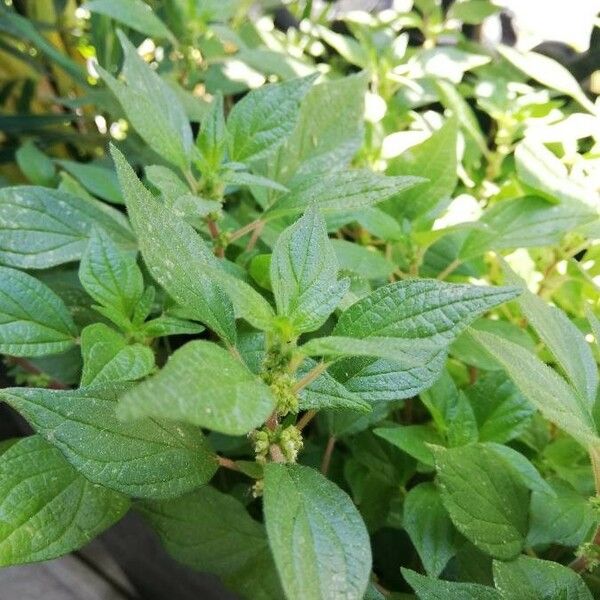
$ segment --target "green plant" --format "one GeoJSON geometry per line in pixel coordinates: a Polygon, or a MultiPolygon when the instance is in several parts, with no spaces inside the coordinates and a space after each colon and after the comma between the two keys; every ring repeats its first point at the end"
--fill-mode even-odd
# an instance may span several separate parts
{"type": "Polygon", "coordinates": [[[460,23],[477,23],[498,9],[488,0],[463,0],[445,12],[436,0],[415,0],[413,10],[346,16],[346,35],[333,31],[327,10],[316,16],[307,2],[288,6],[303,25],[284,34],[273,28],[269,14],[247,21],[248,2],[160,2],[91,0],[83,12],[71,3],[28,2],[28,13],[2,7],[0,52],[10,75],[0,89],[5,108],[0,206],[0,349],[16,385],[0,391],[0,399],[30,422],[32,436],[0,442],[0,566],[46,560],[79,548],[131,510],[140,511],[174,557],[193,568],[218,574],[229,588],[250,599],[410,598],[411,589],[421,598],[591,598],[598,593],[600,458],[598,395],[600,253],[597,183],[600,130],[597,108],[563,66],[539,55],[502,47],[494,52],[463,36],[460,23]],[[96,58],[86,73],[81,58],[96,58]]]}

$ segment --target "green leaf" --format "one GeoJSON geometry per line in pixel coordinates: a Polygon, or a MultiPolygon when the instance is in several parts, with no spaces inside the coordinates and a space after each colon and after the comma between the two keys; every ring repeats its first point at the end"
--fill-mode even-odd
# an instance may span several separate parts
{"type": "Polygon", "coordinates": [[[142,0],[122,0],[116,3],[111,0],[90,0],[82,6],[91,12],[105,15],[121,23],[134,30],[151,37],[175,39],[173,35],[163,22],[156,16],[151,7],[142,0]]]}
{"type": "Polygon", "coordinates": [[[34,430],[59,449],[74,468],[90,481],[134,497],[155,498],[177,497],[206,483],[216,471],[217,464],[199,430],[179,424],[175,425],[151,419],[125,424],[116,418],[117,399],[132,386],[123,384],[107,385],[64,391],[29,388],[8,388],[0,391],[0,397],[27,420],[34,430]]]}
{"type": "Polygon", "coordinates": [[[443,445],[443,439],[436,429],[430,425],[408,425],[403,426],[380,428],[374,429],[374,433],[408,454],[417,460],[430,467],[434,467],[434,458],[429,445],[443,445]]]}
{"type": "Polygon", "coordinates": [[[523,547],[528,526],[529,493],[516,471],[492,449],[482,444],[473,444],[466,446],[449,449],[435,447],[434,454],[437,473],[443,501],[456,528],[468,539],[479,548],[492,556],[505,560],[513,558],[520,553],[523,547]]]}
{"type": "MultiPolygon", "coordinates": [[[[315,410],[330,409],[335,410],[344,409],[355,410],[363,412],[367,412],[371,410],[370,405],[356,396],[349,391],[331,375],[326,371],[301,390],[299,394],[300,398],[299,407],[302,410],[317,409],[315,410]]],[[[296,375],[299,380],[318,364],[315,361],[307,358],[298,369],[296,375]]]]}
{"type": "Polygon", "coordinates": [[[15,154],[16,162],[23,173],[32,184],[43,186],[51,186],[56,178],[56,170],[52,160],[37,148],[33,141],[28,140],[19,147],[15,154]]]}
{"type": "Polygon", "coordinates": [[[405,498],[403,512],[403,525],[416,549],[427,574],[432,577],[438,577],[456,552],[454,541],[455,531],[449,516],[443,505],[440,494],[433,483],[422,483],[411,489],[405,498]]]}
{"type": "Polygon", "coordinates": [[[534,409],[518,390],[510,379],[502,372],[488,372],[480,375],[475,384],[469,387],[465,391],[471,403],[478,423],[479,433],[479,440],[483,442],[488,441],[492,442],[505,443],[519,436],[529,426],[534,409]]]}
{"type": "Polygon", "coordinates": [[[213,343],[205,341],[192,341],[174,352],[165,366],[159,373],[134,388],[124,395],[119,406],[118,415],[123,418],[136,418],[149,416],[190,423],[230,435],[243,435],[265,422],[274,409],[275,401],[268,387],[225,350],[213,343]]]}
{"type": "Polygon", "coordinates": [[[432,219],[443,210],[449,202],[458,180],[457,173],[457,120],[453,118],[448,120],[425,141],[408,149],[399,156],[389,162],[387,173],[391,175],[408,175],[427,179],[402,192],[386,203],[386,207],[394,214],[403,216],[410,220],[419,218],[432,219]]]}
{"type": "Polygon", "coordinates": [[[571,322],[566,314],[558,308],[548,305],[543,299],[529,291],[525,282],[511,270],[508,264],[504,262],[503,267],[508,283],[522,287],[523,292],[517,301],[524,315],[553,355],[575,389],[590,409],[594,406],[599,381],[597,365],[590,347],[581,331],[571,322]]]}
{"type": "Polygon", "coordinates": [[[264,158],[276,151],[294,129],[298,119],[300,101],[304,97],[317,76],[313,75],[303,78],[295,79],[278,84],[267,85],[251,91],[241,100],[235,104],[228,117],[227,128],[229,139],[229,156],[232,161],[243,162],[264,158]]]}
{"type": "Polygon", "coordinates": [[[92,194],[102,199],[115,204],[123,204],[117,178],[115,172],[111,169],[97,165],[88,163],[80,163],[69,160],[57,160],[56,162],[64,169],[74,177],[92,194]]]}
{"type": "Polygon", "coordinates": [[[379,336],[365,339],[342,336],[329,336],[318,338],[312,338],[300,348],[307,356],[326,356],[330,357],[359,356],[377,357],[397,362],[399,366],[405,369],[413,368],[436,361],[439,354],[445,354],[444,348],[440,348],[429,339],[421,340],[418,346],[410,339],[379,336]]]}
{"type": "Polygon", "coordinates": [[[359,513],[348,496],[333,483],[309,467],[271,463],[265,467],[264,510],[268,538],[286,597],[290,600],[320,600],[342,598],[349,600],[362,600],[368,583],[371,566],[371,553],[368,534],[359,513]]]}
{"type": "Polygon", "coordinates": [[[209,486],[206,486],[192,493],[175,499],[163,501],[145,501],[137,507],[157,532],[167,551],[179,561],[199,571],[213,573],[221,577],[227,587],[239,593],[242,597],[257,600],[270,600],[283,597],[274,563],[269,548],[264,526],[250,517],[242,504],[236,499],[209,486]]]}
{"type": "Polygon", "coordinates": [[[387,402],[412,397],[416,395],[433,384],[438,377],[441,370],[446,362],[447,355],[444,350],[416,367],[404,366],[395,361],[365,357],[354,357],[337,361],[329,369],[333,376],[339,381],[350,391],[363,400],[371,403],[378,402],[387,402]]]}
{"type": "Polygon", "coordinates": [[[533,546],[551,544],[559,544],[564,546],[577,547],[590,537],[591,532],[597,523],[597,515],[594,508],[588,498],[583,496],[567,483],[560,480],[555,480],[550,482],[553,494],[536,491],[532,494],[530,526],[527,540],[529,545],[533,546]]]}
{"type": "Polygon", "coordinates": [[[503,57],[529,77],[548,87],[571,97],[592,114],[596,114],[596,110],[594,105],[583,92],[575,77],[564,67],[558,62],[551,58],[536,52],[522,52],[504,45],[498,45],[498,51],[503,57]]]}
{"type": "Polygon", "coordinates": [[[422,182],[421,178],[404,176],[388,177],[366,170],[352,169],[322,176],[305,178],[294,186],[290,185],[291,191],[283,196],[265,215],[267,220],[304,212],[312,206],[316,207],[323,215],[338,213],[344,213],[372,206],[422,182]]]}
{"type": "Polygon", "coordinates": [[[529,351],[520,346],[492,334],[470,330],[473,337],[501,364],[523,394],[547,419],[568,433],[585,446],[598,441],[594,423],[589,405],[558,374],[529,351]]]}
{"type": "Polygon", "coordinates": [[[342,313],[333,331],[333,335],[370,338],[370,337],[387,337],[413,341],[413,349],[421,342],[431,342],[422,346],[430,349],[434,345],[443,348],[476,317],[502,303],[512,299],[519,293],[516,287],[489,287],[447,283],[434,280],[414,279],[394,283],[381,287],[357,302],[342,313]]]}
{"type": "Polygon", "coordinates": [[[129,247],[133,245],[133,236],[123,215],[114,209],[94,200],[84,201],[80,198],[58,190],[31,186],[0,188],[0,263],[10,266],[27,269],[42,269],[73,261],[79,260],[86,247],[88,239],[94,226],[102,227],[118,244],[129,247]]]}
{"type": "Polygon", "coordinates": [[[513,562],[504,562],[494,561],[494,580],[497,588],[500,592],[503,600],[552,600],[556,599],[573,600],[592,600],[592,595],[581,577],[573,570],[563,565],[557,563],[524,556],[521,556],[513,562]]]}
{"type": "Polygon", "coordinates": [[[0,267],[0,352],[16,356],[40,356],[60,353],[73,346],[78,332],[69,311],[60,297],[39,280],[25,273],[6,267],[0,267]]]}
{"type": "Polygon", "coordinates": [[[83,359],[83,369],[81,379],[81,386],[122,381],[134,381],[142,378],[149,374],[154,367],[154,353],[150,348],[139,343],[128,345],[125,338],[104,324],[98,323],[85,327],[81,334],[81,351],[83,359]]]}
{"type": "Polygon", "coordinates": [[[193,322],[164,314],[145,323],[140,330],[141,334],[148,337],[160,337],[174,335],[184,335],[197,334],[204,331],[204,327],[193,322]]]}
{"type": "Polygon", "coordinates": [[[585,186],[579,181],[571,177],[565,165],[541,142],[532,137],[523,140],[515,147],[514,158],[517,174],[520,181],[553,203],[559,202],[566,206],[570,206],[574,212],[589,214],[591,219],[598,218],[598,200],[596,191],[590,186],[585,186]]]}
{"type": "Polygon", "coordinates": [[[233,342],[235,338],[235,324],[232,304],[223,290],[206,272],[206,265],[212,265],[216,260],[206,245],[190,225],[179,219],[153,198],[149,191],[143,186],[123,156],[116,148],[112,146],[111,150],[131,221],[138,238],[139,247],[150,273],[163,288],[196,319],[204,323],[226,340],[233,342]]]}
{"type": "Polygon", "coordinates": [[[87,481],[66,461],[58,450],[38,436],[32,436],[16,442],[0,458],[0,540],[0,566],[9,566],[52,559],[78,549],[121,518],[129,509],[129,500],[122,495],[87,481]]]}
{"type": "Polygon", "coordinates": [[[407,581],[415,591],[420,600],[502,600],[500,594],[493,588],[473,583],[462,583],[445,581],[426,577],[406,568],[402,568],[402,573],[407,581]]]}
{"type": "Polygon", "coordinates": [[[278,316],[286,319],[296,334],[318,329],[335,309],[349,288],[349,279],[337,280],[338,265],[335,253],[329,241],[324,220],[317,210],[312,209],[279,236],[273,250],[270,269],[271,283],[277,307],[278,316]]]}
{"type": "Polygon", "coordinates": [[[125,57],[123,72],[128,85],[117,80],[101,67],[97,68],[105,82],[119,101],[129,121],[145,142],[168,161],[184,170],[188,170],[193,144],[192,131],[187,117],[177,95],[166,82],[146,64],[123,33],[117,31],[125,57]]]}
{"type": "Polygon", "coordinates": [[[547,495],[554,496],[554,492],[552,488],[542,477],[538,471],[530,461],[522,454],[509,446],[504,445],[497,443],[491,442],[484,445],[488,448],[500,455],[506,462],[512,466],[514,470],[520,477],[523,484],[530,490],[535,491],[542,492],[547,495]]]}
{"type": "Polygon", "coordinates": [[[489,155],[487,143],[481,131],[478,120],[471,107],[459,92],[456,86],[448,81],[438,78],[434,82],[441,100],[442,104],[452,111],[457,120],[460,125],[474,142],[481,153],[485,156],[489,155]]]}
{"type": "Polygon", "coordinates": [[[502,370],[501,366],[473,337],[470,333],[473,329],[490,333],[504,338],[532,351],[535,351],[535,343],[532,336],[524,329],[517,324],[502,320],[493,320],[482,317],[476,321],[457,338],[450,348],[450,353],[461,361],[483,370],[493,371],[502,370]]]}
{"type": "Polygon", "coordinates": [[[79,272],[79,278],[84,288],[96,302],[104,306],[115,309],[128,319],[132,319],[133,313],[143,294],[144,288],[143,275],[136,262],[135,256],[120,249],[107,233],[99,228],[94,228],[87,247],[82,257],[79,272]]]}
{"type": "Polygon", "coordinates": [[[364,100],[369,78],[367,71],[346,77],[322,83],[311,88],[302,102],[297,123],[292,133],[279,151],[276,162],[277,170],[273,179],[286,184],[292,177],[330,173],[333,164],[341,169],[349,164],[351,159],[362,145],[364,134],[364,100]]]}
{"type": "Polygon", "coordinates": [[[200,132],[196,140],[196,145],[200,153],[202,167],[210,172],[217,172],[224,157],[227,143],[227,132],[225,123],[223,97],[221,93],[217,93],[212,102],[209,110],[202,122],[200,132]]]}
{"type": "Polygon", "coordinates": [[[354,65],[364,68],[368,68],[370,62],[367,50],[354,38],[350,36],[337,33],[324,26],[316,25],[315,30],[324,42],[338,52],[345,60],[354,65]]]}
{"type": "Polygon", "coordinates": [[[461,2],[456,2],[451,5],[448,16],[461,21],[466,24],[480,24],[488,17],[502,10],[498,5],[494,4],[488,0],[465,0],[461,2]]]}
{"type": "Polygon", "coordinates": [[[540,247],[559,243],[564,235],[581,225],[592,221],[594,217],[587,211],[572,205],[553,205],[540,198],[526,197],[501,202],[494,205],[483,214],[478,222],[486,227],[472,230],[465,241],[460,251],[460,258],[465,259],[474,258],[489,250],[501,250],[525,247],[540,247]]]}
{"type": "Polygon", "coordinates": [[[330,242],[338,261],[340,271],[348,272],[369,279],[387,279],[394,271],[396,267],[392,262],[388,260],[378,251],[372,247],[367,247],[344,240],[336,239],[332,239],[330,242]]]}

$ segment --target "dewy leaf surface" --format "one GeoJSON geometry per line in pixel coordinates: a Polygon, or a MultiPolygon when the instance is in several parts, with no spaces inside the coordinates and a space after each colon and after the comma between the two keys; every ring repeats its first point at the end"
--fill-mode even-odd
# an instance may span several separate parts
{"type": "Polygon", "coordinates": [[[102,227],[118,244],[132,248],[134,239],[125,218],[115,209],[93,199],[85,200],[63,191],[33,186],[20,186],[0,188],[0,264],[26,269],[43,269],[69,262],[79,260],[86,247],[89,237],[94,226],[102,227]]]}
{"type": "Polygon", "coordinates": [[[59,353],[73,346],[78,332],[69,311],[62,300],[47,286],[32,276],[12,268],[0,267],[0,352],[16,356],[40,356],[59,353]]]}
{"type": "Polygon", "coordinates": [[[292,131],[298,119],[299,103],[317,76],[312,75],[307,77],[276,84],[271,84],[249,92],[242,100],[235,104],[227,120],[227,129],[229,136],[229,152],[231,160],[241,162],[261,159],[276,151],[292,131]]]}
{"type": "Polygon", "coordinates": [[[137,418],[145,416],[159,417],[189,423],[231,435],[243,435],[260,425],[267,419],[273,410],[275,401],[268,387],[247,369],[242,363],[231,356],[227,351],[213,343],[199,340],[190,342],[176,351],[158,374],[140,384],[124,395],[119,408],[119,415],[124,418],[137,418]]]}
{"type": "Polygon", "coordinates": [[[456,528],[468,539],[479,548],[492,556],[504,560],[508,560],[518,555],[523,548],[528,525],[529,492],[513,467],[503,460],[491,449],[479,443],[466,446],[448,449],[437,446],[434,450],[435,463],[443,501],[456,528]]]}
{"type": "Polygon", "coordinates": [[[156,201],[139,180],[121,153],[113,146],[112,153],[132,224],[137,235],[140,249],[145,262],[152,275],[171,296],[197,319],[207,325],[226,340],[233,342],[235,338],[235,324],[232,304],[222,288],[207,273],[206,265],[211,266],[216,260],[206,245],[192,227],[176,217],[167,209],[156,201]]]}
{"type": "Polygon", "coordinates": [[[290,600],[331,600],[342,598],[349,600],[362,600],[367,586],[371,564],[371,553],[367,530],[357,510],[348,496],[337,486],[309,467],[294,465],[285,466],[271,462],[265,469],[264,511],[268,538],[286,597],[290,600]]]}
{"type": "Polygon", "coordinates": [[[180,562],[200,571],[217,574],[227,586],[249,600],[272,600],[284,597],[268,544],[264,526],[250,517],[240,501],[209,486],[205,486],[195,492],[168,501],[145,501],[138,506],[143,516],[155,529],[168,552],[180,562]]]}
{"type": "Polygon", "coordinates": [[[299,220],[280,234],[274,247],[270,269],[271,283],[279,315],[288,319],[296,333],[300,333],[318,329],[336,307],[348,289],[350,283],[348,279],[337,281],[338,266],[336,256],[328,238],[325,222],[317,210],[311,209],[299,220]]]}
{"type": "Polygon", "coordinates": [[[215,472],[217,465],[199,430],[181,425],[174,425],[150,419],[128,424],[118,420],[115,413],[118,398],[129,386],[113,384],[109,386],[96,386],[75,390],[63,391],[29,388],[10,388],[0,391],[0,398],[21,414],[42,437],[59,449],[72,466],[90,481],[134,497],[157,498],[174,497],[190,491],[206,483],[215,472]]]}
{"type": "Polygon", "coordinates": [[[0,458],[0,567],[48,560],[78,549],[121,518],[129,507],[129,500],[120,494],[88,481],[69,464],[59,451],[39,436],[35,435],[21,440],[11,446],[0,458]]]}

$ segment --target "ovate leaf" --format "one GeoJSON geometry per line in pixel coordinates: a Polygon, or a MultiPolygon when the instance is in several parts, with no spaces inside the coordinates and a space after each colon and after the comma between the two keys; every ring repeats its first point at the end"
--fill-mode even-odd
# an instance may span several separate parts
{"type": "Polygon", "coordinates": [[[194,424],[230,435],[242,435],[264,423],[274,409],[275,401],[268,387],[247,369],[244,365],[225,350],[213,343],[205,341],[192,341],[174,352],[165,366],[157,375],[140,384],[124,395],[119,408],[119,415],[124,418],[135,418],[150,416],[194,424]]]}
{"type": "Polygon", "coordinates": [[[60,451],[74,468],[90,481],[134,497],[157,498],[175,497],[190,491],[207,482],[215,472],[217,464],[200,432],[194,428],[147,419],[132,423],[124,423],[116,418],[117,399],[131,386],[113,384],[109,386],[100,386],[64,391],[29,388],[10,388],[0,391],[0,398],[21,414],[35,430],[60,451]]]}
{"type": "Polygon", "coordinates": [[[75,161],[65,160],[58,160],[57,163],[70,174],[81,183],[84,188],[96,196],[115,204],[123,204],[117,178],[114,170],[94,164],[80,163],[75,161]]]}
{"type": "Polygon", "coordinates": [[[151,274],[175,300],[189,311],[190,315],[207,325],[225,339],[231,341],[235,340],[235,327],[232,303],[223,290],[207,273],[206,265],[214,264],[214,256],[191,226],[176,217],[155,199],[141,183],[123,156],[116,148],[112,147],[112,153],[132,224],[138,236],[138,243],[145,262],[151,274]]]}
{"type": "Polygon", "coordinates": [[[141,137],[157,152],[170,162],[184,170],[188,169],[193,144],[192,131],[184,109],[177,95],[165,81],[146,64],[123,33],[117,31],[125,57],[123,71],[127,84],[121,83],[100,67],[98,69],[103,79],[120,102],[128,119],[141,137]]]}
{"type": "Polygon", "coordinates": [[[17,356],[40,356],[59,353],[69,348],[74,344],[78,331],[68,310],[61,298],[42,282],[27,274],[7,267],[0,267],[0,352],[17,356]]]}
{"type": "Polygon", "coordinates": [[[252,600],[270,600],[283,597],[277,574],[269,548],[264,526],[250,517],[242,504],[236,499],[209,486],[205,486],[197,491],[172,500],[143,502],[138,507],[144,517],[156,530],[168,552],[180,562],[200,571],[213,573],[221,577],[227,587],[252,600]]]}
{"type": "Polygon", "coordinates": [[[90,482],[81,475],[65,460],[60,451],[36,435],[21,440],[11,446],[0,458],[0,567],[48,560],[78,549],[85,545],[94,537],[120,519],[129,508],[129,500],[120,494],[90,482]]]}
{"type": "Polygon", "coordinates": [[[525,556],[521,556],[513,562],[504,562],[494,561],[494,581],[504,600],[592,600],[593,597],[582,578],[573,570],[558,563],[525,556]]]}
{"type": "Polygon", "coordinates": [[[480,255],[489,250],[500,250],[524,247],[539,247],[558,243],[564,235],[579,226],[591,221],[594,217],[587,211],[572,205],[554,205],[540,198],[531,197],[499,202],[485,212],[479,221],[484,227],[475,229],[469,234],[460,251],[460,258],[467,259],[480,255]]]}
{"type": "Polygon", "coordinates": [[[135,308],[141,298],[144,291],[143,275],[136,262],[135,256],[120,249],[110,237],[102,229],[94,228],[86,250],[82,257],[79,272],[79,277],[83,286],[94,300],[105,307],[114,308],[126,318],[131,319],[135,308]]]}
{"type": "Polygon", "coordinates": [[[565,380],[527,349],[492,334],[471,330],[473,337],[501,364],[523,394],[547,419],[572,436],[585,446],[598,441],[590,407],[565,380]]]}
{"type": "Polygon", "coordinates": [[[372,206],[402,191],[410,188],[421,182],[423,178],[406,176],[388,177],[366,170],[356,170],[341,171],[337,173],[304,178],[291,187],[291,191],[283,196],[267,214],[265,218],[270,219],[304,212],[313,205],[324,215],[339,213],[345,213],[372,206]]]}
{"type": "Polygon", "coordinates": [[[515,297],[518,293],[518,289],[513,287],[488,287],[446,283],[433,280],[417,279],[398,282],[381,287],[357,302],[341,314],[333,333],[335,335],[365,338],[374,337],[388,337],[414,341],[414,349],[420,340],[436,344],[441,348],[445,347],[467,324],[486,311],[515,297]]]}
{"type": "Polygon", "coordinates": [[[580,396],[591,408],[595,402],[598,385],[598,369],[590,347],[581,331],[571,322],[566,314],[558,308],[548,305],[545,301],[528,290],[526,283],[505,264],[503,265],[508,283],[522,287],[523,291],[517,301],[524,315],[553,355],[571,383],[580,396]]]}
{"type": "Polygon", "coordinates": [[[81,378],[81,386],[120,381],[134,381],[148,375],[154,367],[154,354],[151,348],[138,343],[129,345],[123,336],[101,323],[96,323],[88,326],[81,332],[81,349],[83,360],[83,370],[81,378]]]}
{"type": "Polygon", "coordinates": [[[298,118],[299,104],[317,76],[310,76],[277,84],[267,85],[249,92],[243,99],[236,103],[227,120],[227,129],[229,137],[229,155],[231,160],[239,162],[261,159],[276,151],[293,130],[298,118]]]}
{"type": "Polygon", "coordinates": [[[278,315],[287,319],[295,332],[300,333],[318,329],[337,306],[349,288],[349,279],[337,280],[338,266],[336,256],[328,238],[324,220],[316,210],[312,209],[280,235],[274,247],[270,268],[271,283],[277,306],[278,315]]]}
{"type": "Polygon", "coordinates": [[[87,201],[62,191],[32,186],[5,187],[0,190],[0,263],[11,266],[27,269],[42,269],[73,261],[79,260],[86,247],[89,237],[94,226],[102,227],[119,245],[133,247],[133,236],[123,215],[114,209],[92,199],[87,201]]]}
{"type": "Polygon", "coordinates": [[[404,216],[409,219],[422,218],[432,219],[448,204],[457,182],[457,120],[453,118],[447,120],[443,126],[422,143],[411,148],[389,163],[387,173],[391,175],[414,176],[425,179],[410,189],[401,192],[385,204],[393,214],[404,216]]]}
{"type": "Polygon", "coordinates": [[[103,14],[139,32],[151,37],[166,38],[174,41],[174,36],[159,18],[148,4],[142,0],[124,0],[116,3],[109,0],[91,0],[83,5],[83,8],[96,13],[103,14]]]}
{"type": "Polygon", "coordinates": [[[411,489],[404,500],[403,525],[416,549],[426,571],[431,577],[438,577],[456,551],[454,541],[455,531],[449,516],[444,507],[439,492],[432,483],[422,483],[411,489]]]}
{"type": "Polygon", "coordinates": [[[436,447],[434,452],[436,468],[443,501],[456,528],[468,539],[479,548],[490,555],[505,560],[511,559],[519,554],[523,547],[528,526],[528,516],[529,492],[511,465],[501,458],[491,449],[480,443],[449,449],[436,447]]]}
{"type": "Polygon", "coordinates": [[[350,600],[362,600],[368,583],[371,566],[371,553],[367,531],[361,517],[348,496],[333,483],[309,467],[271,463],[265,469],[264,510],[268,538],[286,597],[290,600],[333,600],[339,598],[350,600]]]}
{"type": "Polygon", "coordinates": [[[587,110],[593,114],[597,113],[594,105],[583,92],[575,77],[563,66],[554,59],[536,52],[522,52],[501,44],[498,49],[501,55],[529,77],[536,80],[543,85],[570,96],[578,102],[587,110]]]}

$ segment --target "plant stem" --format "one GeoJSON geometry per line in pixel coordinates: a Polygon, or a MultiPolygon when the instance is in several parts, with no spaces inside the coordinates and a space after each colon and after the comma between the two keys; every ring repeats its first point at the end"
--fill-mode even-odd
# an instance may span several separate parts
{"type": "Polygon", "coordinates": [[[318,377],[327,369],[330,364],[326,362],[322,361],[315,366],[298,381],[297,381],[292,390],[296,394],[300,391],[305,387],[311,383],[318,377]]]}
{"type": "MultiPolygon", "coordinates": [[[[44,372],[37,367],[28,360],[24,358],[18,357],[7,357],[7,360],[12,364],[21,368],[27,372],[31,374],[38,375],[44,375],[44,372]]],[[[63,390],[68,389],[68,386],[62,382],[56,379],[50,379],[48,383],[48,389],[54,389],[63,390]]]]}
{"type": "Polygon", "coordinates": [[[310,410],[304,413],[304,414],[296,424],[296,428],[301,431],[308,425],[312,419],[316,416],[317,412],[316,410],[310,410]]]}
{"type": "Polygon", "coordinates": [[[321,473],[326,476],[328,472],[330,464],[333,451],[335,447],[336,441],[336,437],[330,434],[328,440],[322,460],[321,467],[321,473]]]}
{"type": "Polygon", "coordinates": [[[246,247],[247,252],[251,251],[254,247],[264,227],[265,223],[263,220],[255,228],[249,241],[246,247]]]}
{"type": "Polygon", "coordinates": [[[440,272],[437,277],[438,280],[444,280],[461,265],[462,261],[458,259],[454,259],[451,263],[447,265],[447,267],[440,272]]]}
{"type": "Polygon", "coordinates": [[[235,464],[235,462],[228,458],[221,456],[217,456],[217,459],[220,467],[235,471],[239,471],[239,467],[235,464]]]}
{"type": "Polygon", "coordinates": [[[256,220],[244,226],[230,234],[229,239],[230,243],[242,237],[251,232],[260,226],[264,222],[260,219],[256,219],[256,220]]]}

